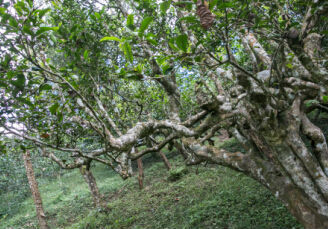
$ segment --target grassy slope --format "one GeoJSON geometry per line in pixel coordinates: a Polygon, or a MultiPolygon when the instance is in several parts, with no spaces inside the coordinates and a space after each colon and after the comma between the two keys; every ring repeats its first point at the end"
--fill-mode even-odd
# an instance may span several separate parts
{"type": "MultiPolygon", "coordinates": [[[[299,224],[291,217],[285,208],[267,190],[251,179],[233,171],[219,166],[199,166],[197,175],[195,167],[188,168],[182,178],[173,182],[166,179],[169,175],[161,161],[154,161],[150,163],[145,162],[145,190],[139,191],[136,177],[125,181],[121,180],[117,175],[101,165],[93,168],[101,193],[105,194],[110,212],[104,212],[91,207],[92,202],[86,185],[77,171],[71,171],[56,180],[44,182],[40,188],[45,209],[49,218],[51,228],[136,228],[144,229],[163,228],[235,228],[246,229],[301,228],[299,224]],[[121,189],[125,185],[123,191],[108,200],[116,191],[121,189]]],[[[37,222],[35,218],[35,209],[32,201],[29,197],[22,204],[19,214],[0,220],[0,228],[37,228],[37,222]]],[[[176,158],[171,158],[172,166],[178,170],[183,166],[183,162],[176,158]]]]}

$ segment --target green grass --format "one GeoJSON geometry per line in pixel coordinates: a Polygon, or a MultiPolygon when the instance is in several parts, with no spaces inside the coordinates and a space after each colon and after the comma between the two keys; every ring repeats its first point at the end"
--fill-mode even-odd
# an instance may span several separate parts
{"type": "MultiPolygon", "coordinates": [[[[170,159],[173,166],[173,172],[167,172],[162,162],[155,160],[150,163],[149,159],[145,159],[145,190],[139,191],[136,177],[124,181],[110,170],[99,164],[92,169],[97,180],[100,190],[108,204],[108,211],[93,208],[91,199],[87,186],[78,171],[68,171],[62,176],[55,180],[43,181],[40,190],[42,195],[44,206],[51,228],[69,228],[73,229],[82,228],[94,229],[105,228],[138,228],[142,229],[167,228],[194,228],[269,229],[302,228],[282,205],[269,192],[256,182],[249,178],[224,167],[211,165],[185,168],[182,161],[176,157],[170,159]],[[119,194],[113,195],[124,186],[126,187],[119,194]],[[175,179],[168,179],[173,174],[175,179]]],[[[0,228],[37,228],[34,205],[31,198],[27,198],[21,205],[20,211],[15,216],[0,219],[0,228]]],[[[233,147],[233,141],[229,142],[222,147],[233,147]]]]}

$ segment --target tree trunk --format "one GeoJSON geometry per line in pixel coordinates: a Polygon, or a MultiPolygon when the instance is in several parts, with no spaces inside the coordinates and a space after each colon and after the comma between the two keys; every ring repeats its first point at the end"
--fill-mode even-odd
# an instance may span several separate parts
{"type": "Polygon", "coordinates": [[[252,133],[253,140],[257,137],[257,142],[261,149],[273,159],[269,160],[264,160],[255,156],[257,152],[252,155],[238,153],[229,153],[223,150],[210,146],[202,146],[194,144],[193,149],[197,151],[197,156],[220,165],[226,166],[243,173],[255,179],[271,191],[275,197],[282,201],[289,210],[292,215],[303,225],[305,229],[328,229],[328,205],[327,196],[325,191],[324,182],[320,181],[320,172],[317,172],[317,177],[310,176],[308,171],[297,156],[290,155],[293,153],[292,147],[287,144],[288,138],[284,141],[281,139],[274,143],[280,143],[276,145],[272,143],[269,145],[262,135],[256,135],[252,133]]]}
{"type": "Polygon", "coordinates": [[[257,173],[260,175],[256,180],[263,179],[264,177],[265,186],[271,190],[275,196],[282,200],[290,211],[306,229],[321,229],[328,228],[328,212],[327,189],[327,181],[323,174],[320,170],[319,166],[317,167],[310,161],[305,160],[312,160],[303,158],[306,151],[304,147],[295,153],[295,150],[303,145],[303,142],[296,142],[301,138],[289,132],[290,137],[276,145],[269,145],[270,149],[267,153],[272,154],[274,162],[271,162],[277,171],[275,172],[280,175],[285,182],[279,182],[277,177],[275,180],[270,177],[268,180],[265,176],[261,177],[261,173],[267,169],[258,165],[257,173]]]}
{"type": "Polygon", "coordinates": [[[23,154],[23,158],[27,176],[29,184],[32,194],[36,209],[36,212],[40,227],[40,229],[47,229],[49,228],[46,221],[46,218],[42,204],[42,201],[40,193],[38,189],[38,185],[34,174],[33,167],[31,160],[30,153],[29,151],[25,151],[27,152],[23,154]]]}
{"type": "Polygon", "coordinates": [[[209,161],[226,166],[243,173],[255,179],[267,188],[279,199],[284,203],[294,217],[307,229],[328,229],[328,175],[327,168],[328,154],[327,145],[323,134],[320,129],[311,122],[302,111],[301,100],[296,98],[291,108],[279,114],[279,118],[275,120],[275,125],[262,126],[262,128],[258,128],[254,113],[247,121],[247,125],[239,125],[233,132],[235,136],[244,147],[247,153],[232,153],[214,146],[205,146],[198,143],[196,139],[185,140],[184,145],[189,147],[200,159],[209,161]],[[312,141],[312,145],[306,145],[301,135],[302,133],[312,141]]]}
{"type": "Polygon", "coordinates": [[[292,147],[288,148],[287,144],[283,142],[280,146],[272,147],[268,152],[274,156],[278,152],[286,155],[280,156],[277,161],[278,165],[274,161],[267,164],[257,160],[256,166],[251,171],[251,176],[260,182],[272,192],[275,196],[277,198],[281,200],[289,210],[294,217],[303,225],[305,229],[324,229],[328,228],[328,204],[325,191],[322,188],[319,181],[320,177],[319,172],[317,179],[310,176],[308,171],[297,156],[287,155],[292,152],[292,147]]]}
{"type": "Polygon", "coordinates": [[[97,207],[100,207],[101,205],[101,196],[99,190],[97,186],[96,180],[93,175],[90,169],[90,164],[88,164],[80,167],[80,171],[84,179],[88,185],[90,191],[93,198],[94,205],[97,207]]]}
{"type": "Polygon", "coordinates": [[[143,176],[144,178],[143,168],[142,159],[140,158],[138,158],[137,161],[139,174],[138,177],[139,186],[140,190],[143,189],[143,176]]]}
{"type": "MultiPolygon", "coordinates": [[[[305,229],[323,229],[328,228],[328,203],[325,191],[321,185],[319,171],[317,178],[311,176],[309,171],[306,166],[297,155],[291,154],[295,152],[291,149],[296,145],[290,147],[288,138],[284,141],[280,140],[278,144],[262,145],[267,148],[266,152],[272,156],[272,161],[265,163],[259,159],[255,159],[257,165],[254,165],[254,169],[250,169],[251,175],[253,177],[260,182],[272,192],[276,197],[282,201],[296,219],[303,225],[305,229]]],[[[265,143],[269,141],[264,140],[265,143]]]]}
{"type": "MultiPolygon", "coordinates": [[[[263,150],[272,157],[271,162],[280,173],[288,179],[288,182],[284,182],[285,186],[283,190],[276,190],[278,198],[281,191],[281,198],[294,216],[303,224],[306,229],[319,229],[328,228],[328,187],[327,158],[328,154],[327,145],[323,134],[320,129],[311,122],[302,111],[302,104],[300,98],[296,98],[291,108],[280,116],[281,126],[286,125],[283,131],[280,129],[261,131],[262,139],[259,134],[255,135],[252,138],[256,144],[258,149],[264,146],[263,150]],[[313,143],[313,147],[309,148],[305,143],[301,137],[301,130],[313,143]]],[[[270,183],[276,186],[278,182],[272,181],[270,183]]]]}
{"type": "Polygon", "coordinates": [[[328,229],[328,217],[324,215],[319,213],[318,208],[315,207],[308,198],[301,190],[296,187],[290,188],[286,187],[286,192],[282,194],[281,200],[285,203],[291,214],[303,225],[305,229],[328,229]]]}
{"type": "Polygon", "coordinates": [[[162,158],[165,165],[168,171],[169,169],[170,171],[171,167],[170,163],[167,158],[163,152],[159,151],[159,153],[162,158]]]}

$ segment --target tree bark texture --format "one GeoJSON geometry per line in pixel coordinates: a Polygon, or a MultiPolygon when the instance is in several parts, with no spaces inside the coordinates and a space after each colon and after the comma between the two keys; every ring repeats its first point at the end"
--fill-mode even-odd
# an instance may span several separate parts
{"type": "Polygon", "coordinates": [[[323,229],[328,228],[328,196],[327,151],[326,145],[321,130],[312,123],[302,112],[301,100],[296,98],[291,108],[280,114],[279,121],[275,126],[270,125],[265,128],[259,129],[254,119],[247,120],[248,126],[241,125],[234,132],[235,137],[242,143],[247,151],[246,155],[239,152],[233,153],[211,146],[205,146],[194,142],[198,141],[194,139],[184,139],[184,145],[189,147],[191,151],[197,155],[198,160],[202,159],[226,166],[252,177],[271,191],[276,197],[282,201],[298,221],[307,229],[323,229]],[[314,149],[314,153],[310,150],[301,137],[301,132],[313,141],[314,149]]]}
{"type": "Polygon", "coordinates": [[[36,209],[36,213],[39,223],[40,229],[47,229],[49,228],[47,223],[46,218],[43,207],[42,202],[41,196],[39,191],[37,181],[34,174],[33,166],[31,160],[30,151],[25,151],[27,152],[23,153],[23,158],[27,176],[30,188],[35,205],[36,209]]]}
{"type": "Polygon", "coordinates": [[[80,171],[85,181],[88,185],[89,189],[93,199],[94,204],[96,207],[100,207],[101,205],[102,200],[101,199],[101,195],[98,188],[95,177],[93,175],[90,169],[90,165],[84,165],[80,167],[80,171]]]}
{"type": "Polygon", "coordinates": [[[138,170],[139,174],[138,173],[138,178],[139,188],[140,190],[143,189],[143,177],[144,179],[143,166],[142,159],[140,158],[137,159],[138,170]]]}
{"type": "Polygon", "coordinates": [[[169,170],[171,169],[171,165],[165,154],[161,151],[159,151],[159,153],[162,158],[165,165],[168,171],[169,170]]]}

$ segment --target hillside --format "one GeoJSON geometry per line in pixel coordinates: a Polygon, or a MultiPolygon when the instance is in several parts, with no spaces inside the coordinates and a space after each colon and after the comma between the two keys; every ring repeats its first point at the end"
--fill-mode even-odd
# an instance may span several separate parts
{"type": "MultiPolygon", "coordinates": [[[[159,158],[152,157],[144,159],[145,171],[145,190],[139,191],[136,177],[124,181],[117,175],[104,166],[97,164],[92,168],[98,183],[101,192],[107,202],[108,211],[92,208],[92,201],[86,185],[78,171],[64,171],[64,175],[60,175],[55,179],[39,178],[40,189],[51,228],[98,228],[140,228],[144,229],[163,228],[206,228],[255,229],[302,228],[281,204],[265,189],[255,181],[243,175],[223,167],[211,165],[204,165],[185,168],[179,158],[169,154],[169,159],[173,166],[172,172],[168,172],[159,158]]],[[[37,228],[34,205],[29,196],[23,201],[17,214],[0,218],[0,229],[37,228]]],[[[224,143],[229,147],[235,147],[235,142],[231,140],[224,143]]],[[[5,201],[1,201],[0,208],[4,208],[3,204],[9,204],[5,201]]],[[[7,195],[15,195],[15,193],[7,193],[7,195]]],[[[1,199],[7,197],[3,195],[1,199]]]]}

